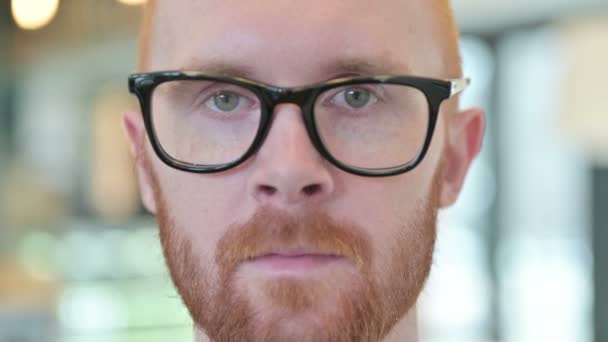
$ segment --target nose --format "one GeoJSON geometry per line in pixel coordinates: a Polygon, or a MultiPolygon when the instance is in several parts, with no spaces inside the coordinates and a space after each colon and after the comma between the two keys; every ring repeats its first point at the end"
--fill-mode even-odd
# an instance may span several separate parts
{"type": "Polygon", "coordinates": [[[248,186],[248,190],[258,204],[279,207],[287,207],[317,203],[329,197],[334,190],[334,183],[329,164],[318,152],[313,145],[307,133],[300,109],[296,104],[280,104],[275,109],[272,125],[262,146],[254,158],[251,166],[252,170],[248,186]]]}

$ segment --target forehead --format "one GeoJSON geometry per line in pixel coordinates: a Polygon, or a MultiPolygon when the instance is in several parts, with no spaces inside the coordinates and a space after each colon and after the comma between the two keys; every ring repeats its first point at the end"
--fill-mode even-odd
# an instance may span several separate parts
{"type": "Polygon", "coordinates": [[[436,0],[359,0],[339,1],[317,0],[300,1],[288,0],[158,0],[154,11],[151,55],[148,69],[154,70],[173,69],[203,69],[210,64],[222,64],[247,73],[247,77],[278,85],[291,86],[318,81],[332,73],[350,72],[345,70],[332,69],[356,64],[374,66],[376,72],[408,74],[441,77],[441,54],[436,37],[437,14],[432,3],[436,0]]]}

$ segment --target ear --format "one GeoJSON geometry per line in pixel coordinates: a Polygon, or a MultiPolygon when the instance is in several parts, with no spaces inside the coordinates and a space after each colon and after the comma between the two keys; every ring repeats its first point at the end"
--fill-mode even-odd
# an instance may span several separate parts
{"type": "Polygon", "coordinates": [[[146,169],[145,152],[145,144],[146,134],[145,127],[141,113],[135,112],[127,112],[123,114],[123,128],[128,139],[131,154],[135,161],[141,199],[144,206],[151,214],[156,214],[156,206],[154,192],[154,184],[151,178],[151,170],[146,169]]]}
{"type": "Polygon", "coordinates": [[[465,177],[473,160],[479,153],[485,130],[485,114],[481,109],[475,108],[460,113],[456,113],[448,120],[448,133],[444,153],[445,163],[445,167],[443,175],[443,186],[441,192],[440,206],[443,208],[451,205],[456,201],[461,191],[465,177]]]}

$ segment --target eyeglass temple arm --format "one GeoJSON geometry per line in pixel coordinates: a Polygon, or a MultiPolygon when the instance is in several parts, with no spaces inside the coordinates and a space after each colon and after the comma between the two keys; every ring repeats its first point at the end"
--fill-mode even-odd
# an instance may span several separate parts
{"type": "Polygon", "coordinates": [[[465,90],[469,85],[470,84],[470,80],[469,78],[465,78],[463,79],[455,79],[447,80],[451,83],[451,88],[450,97],[452,97],[459,94],[465,90]]]}

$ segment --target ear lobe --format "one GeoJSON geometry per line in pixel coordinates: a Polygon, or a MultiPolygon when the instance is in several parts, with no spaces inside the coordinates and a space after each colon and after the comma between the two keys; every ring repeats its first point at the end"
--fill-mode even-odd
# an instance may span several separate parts
{"type": "Polygon", "coordinates": [[[138,178],[140,197],[145,208],[152,214],[156,214],[156,206],[154,192],[154,186],[151,174],[152,171],[147,169],[150,165],[146,165],[145,154],[145,145],[146,133],[142,115],[137,112],[127,112],[123,114],[123,128],[129,144],[131,154],[135,161],[136,170],[138,178]]]}
{"type": "Polygon", "coordinates": [[[485,129],[485,114],[481,109],[475,108],[456,114],[450,119],[447,139],[444,154],[445,161],[443,177],[443,186],[441,192],[440,207],[446,207],[452,205],[457,199],[461,191],[464,180],[472,162],[480,151],[485,129]]]}

